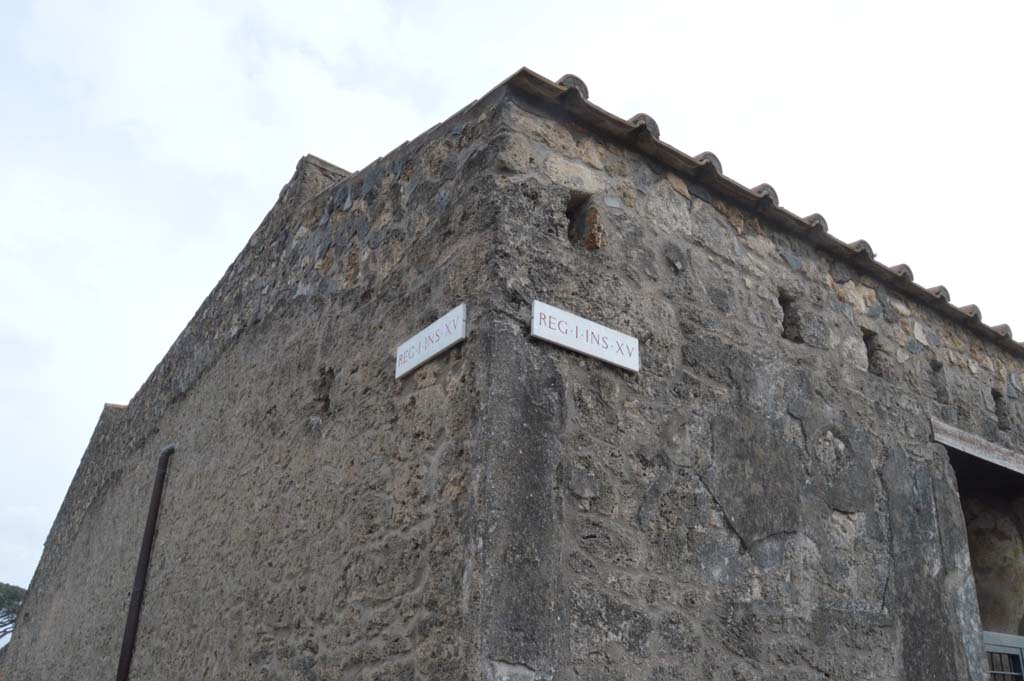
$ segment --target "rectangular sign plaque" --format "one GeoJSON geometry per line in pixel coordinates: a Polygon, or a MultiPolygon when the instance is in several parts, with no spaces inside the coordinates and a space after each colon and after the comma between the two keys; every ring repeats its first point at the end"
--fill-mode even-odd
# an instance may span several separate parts
{"type": "Polygon", "coordinates": [[[597,323],[535,300],[532,306],[531,336],[636,372],[640,371],[639,346],[638,339],[597,323]]]}
{"type": "Polygon", "coordinates": [[[400,378],[411,371],[439,354],[466,339],[466,304],[461,304],[399,346],[396,352],[395,379],[400,378]]]}

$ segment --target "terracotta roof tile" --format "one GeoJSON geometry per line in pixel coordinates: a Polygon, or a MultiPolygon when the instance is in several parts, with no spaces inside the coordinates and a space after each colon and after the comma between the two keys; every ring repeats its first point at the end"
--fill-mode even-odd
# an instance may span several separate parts
{"type": "Polygon", "coordinates": [[[700,170],[708,171],[717,175],[721,175],[723,172],[721,163],[717,156],[711,152],[705,152],[698,154],[694,159],[700,170]]]}
{"type": "Polygon", "coordinates": [[[854,255],[865,257],[869,259],[874,259],[875,255],[873,250],[869,243],[865,240],[859,240],[847,244],[848,248],[852,251],[854,255]]]}
{"type": "Polygon", "coordinates": [[[909,266],[905,264],[901,264],[889,268],[895,275],[910,282],[914,280],[913,272],[909,266]]]}
{"type": "Polygon", "coordinates": [[[660,138],[660,129],[654,118],[644,113],[638,113],[628,120],[630,123],[638,128],[646,129],[655,138],[660,138]]]}
{"type": "Polygon", "coordinates": [[[821,233],[828,233],[828,228],[827,223],[824,217],[817,213],[814,213],[801,219],[808,224],[811,229],[817,230],[821,233]]]}
{"type": "Polygon", "coordinates": [[[980,308],[976,305],[971,304],[957,308],[961,312],[968,317],[979,322],[982,320],[980,308]]]}
{"type": "Polygon", "coordinates": [[[752,192],[760,198],[759,207],[763,209],[767,204],[776,209],[779,207],[779,199],[776,191],[769,184],[763,183],[753,189],[752,192]]]}

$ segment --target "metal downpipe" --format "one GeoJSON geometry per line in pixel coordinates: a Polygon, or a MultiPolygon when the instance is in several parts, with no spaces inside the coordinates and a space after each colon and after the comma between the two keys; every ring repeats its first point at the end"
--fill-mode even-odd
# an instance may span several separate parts
{"type": "Polygon", "coordinates": [[[169,445],[162,450],[160,454],[145,528],[136,571],[123,638],[116,681],[127,681],[133,654],[147,577],[152,547],[167,469],[170,457],[175,451],[176,445],[169,445]]]}

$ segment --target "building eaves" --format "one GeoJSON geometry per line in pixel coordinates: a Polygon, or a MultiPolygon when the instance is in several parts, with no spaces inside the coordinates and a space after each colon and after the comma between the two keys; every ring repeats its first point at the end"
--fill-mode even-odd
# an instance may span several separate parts
{"type": "Polygon", "coordinates": [[[766,183],[750,189],[723,174],[721,163],[711,152],[705,152],[692,157],[659,139],[660,133],[654,118],[641,113],[626,121],[590,102],[586,85],[576,76],[568,75],[554,82],[526,68],[522,68],[499,85],[560,110],[582,126],[636,151],[683,176],[698,182],[727,201],[751,211],[782,229],[807,241],[857,270],[872,276],[883,284],[932,309],[984,339],[1001,347],[1018,357],[1024,357],[1024,344],[1014,341],[1008,324],[989,326],[982,322],[980,309],[975,305],[959,307],[951,304],[948,290],[943,286],[927,288],[915,283],[911,268],[904,264],[889,267],[877,260],[869,244],[862,240],[846,243],[829,234],[825,219],[816,213],[802,218],[781,206],[776,191],[766,183]]]}

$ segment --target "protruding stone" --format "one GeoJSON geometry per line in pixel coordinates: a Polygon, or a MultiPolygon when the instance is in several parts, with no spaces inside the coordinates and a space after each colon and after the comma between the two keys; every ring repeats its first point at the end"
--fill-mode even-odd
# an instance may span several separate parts
{"type": "Polygon", "coordinates": [[[928,329],[918,321],[913,321],[913,337],[923,346],[931,345],[931,335],[928,329]]]}
{"type": "Polygon", "coordinates": [[[688,186],[684,180],[674,173],[670,172],[666,176],[669,183],[676,192],[688,199],[692,199],[688,186]]]}
{"type": "Polygon", "coordinates": [[[660,138],[660,129],[654,118],[644,113],[638,113],[628,120],[632,125],[645,128],[656,138],[660,138]]]}
{"type": "Polygon", "coordinates": [[[602,219],[599,205],[594,197],[589,197],[568,212],[570,220],[569,229],[569,238],[572,243],[577,244],[588,250],[597,250],[606,245],[607,241],[606,227],[602,219]]]}
{"type": "Polygon", "coordinates": [[[713,169],[714,173],[721,175],[723,172],[721,162],[714,153],[705,151],[699,154],[693,159],[705,168],[713,169]]]}
{"type": "Polygon", "coordinates": [[[799,271],[803,265],[801,260],[792,252],[786,249],[780,249],[780,254],[792,271],[799,271]]]}
{"type": "Polygon", "coordinates": [[[945,286],[939,285],[939,286],[928,288],[927,292],[933,296],[941,299],[948,303],[951,299],[950,294],[948,290],[945,286]]]}
{"type": "Polygon", "coordinates": [[[570,74],[566,74],[557,80],[558,84],[564,87],[577,90],[584,99],[589,99],[589,91],[584,81],[576,75],[570,74]]]}
{"type": "Polygon", "coordinates": [[[571,493],[576,497],[582,500],[588,500],[597,498],[600,495],[598,482],[593,474],[589,471],[578,467],[574,467],[569,480],[569,488],[571,493]]]}

